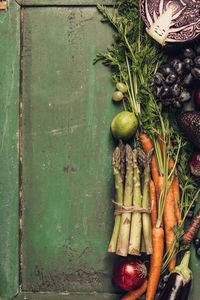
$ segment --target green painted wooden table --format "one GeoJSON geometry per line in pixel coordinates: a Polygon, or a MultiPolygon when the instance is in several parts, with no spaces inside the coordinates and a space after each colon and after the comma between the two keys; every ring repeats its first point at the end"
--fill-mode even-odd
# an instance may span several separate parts
{"type": "MultiPolygon", "coordinates": [[[[15,299],[67,299],[71,300],[98,299],[116,300],[121,298],[111,282],[112,269],[116,256],[106,252],[113,225],[113,208],[112,201],[114,193],[111,160],[114,144],[110,132],[110,121],[121,108],[110,100],[114,87],[111,81],[109,70],[100,63],[93,65],[93,60],[97,52],[105,50],[112,40],[112,29],[107,25],[100,22],[101,17],[96,8],[97,1],[85,0],[74,1],[68,0],[41,0],[35,1],[23,0],[16,3],[11,1],[7,12],[0,12],[0,49],[1,147],[2,161],[0,177],[0,190],[1,196],[0,219],[1,230],[0,237],[0,298],[10,299],[17,295],[15,299]],[[18,140],[19,133],[22,134],[22,145],[18,140]],[[21,41],[20,38],[20,10],[21,12],[21,41]],[[17,173],[20,161],[20,174],[17,173]],[[19,119],[22,126],[19,131],[19,119]],[[18,144],[20,144],[20,150],[18,155],[18,144]],[[20,192],[18,197],[18,188],[20,184],[20,192]],[[20,237],[17,231],[20,226],[20,237]]],[[[198,261],[193,254],[191,266],[195,274],[190,300],[198,300],[199,289],[198,280],[200,274],[198,261]]],[[[109,0],[100,2],[110,4],[109,0]]]]}

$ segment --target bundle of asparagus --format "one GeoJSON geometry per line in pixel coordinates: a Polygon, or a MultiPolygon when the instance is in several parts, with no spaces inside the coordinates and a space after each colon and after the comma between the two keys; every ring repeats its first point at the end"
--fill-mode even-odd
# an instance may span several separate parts
{"type": "Polygon", "coordinates": [[[126,256],[129,254],[134,255],[140,255],[142,251],[148,254],[153,254],[152,240],[149,196],[150,188],[150,166],[152,154],[152,150],[145,154],[142,149],[138,148],[132,150],[131,146],[128,144],[124,145],[121,140],[113,153],[112,165],[115,182],[115,189],[116,193],[115,198],[115,221],[112,235],[108,249],[108,252],[116,252],[117,255],[126,256]],[[141,165],[143,172],[140,171],[141,165]]]}

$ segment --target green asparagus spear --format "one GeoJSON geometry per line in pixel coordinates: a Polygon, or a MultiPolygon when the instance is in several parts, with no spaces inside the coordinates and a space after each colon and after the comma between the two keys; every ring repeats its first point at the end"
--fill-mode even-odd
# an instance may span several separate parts
{"type": "MultiPolygon", "coordinates": [[[[131,146],[127,144],[125,147],[126,159],[126,171],[125,182],[124,199],[124,203],[123,203],[125,207],[129,207],[132,205],[133,191],[133,162],[132,151],[131,146]]],[[[131,217],[131,213],[129,212],[124,212],[121,216],[120,228],[119,233],[116,254],[123,256],[127,256],[128,252],[129,240],[130,229],[131,217]]]]}
{"type": "MultiPolygon", "coordinates": [[[[134,255],[140,255],[141,241],[141,234],[142,224],[141,213],[139,212],[133,212],[132,215],[131,225],[131,229],[129,245],[129,254],[134,255]]],[[[134,149],[133,152],[133,205],[137,208],[141,208],[142,200],[141,202],[141,195],[140,172],[138,167],[137,160],[137,149],[134,149]]]]}
{"type": "MultiPolygon", "coordinates": [[[[125,154],[124,145],[121,140],[119,147],[117,146],[114,151],[113,154],[112,162],[113,172],[115,180],[115,192],[116,190],[115,201],[120,205],[124,204],[123,203],[123,188],[124,182],[123,184],[124,178],[124,156],[125,154]]],[[[115,252],[116,250],[117,241],[119,232],[120,223],[121,219],[121,215],[116,215],[115,217],[115,221],[112,236],[109,245],[107,252],[115,252]]],[[[116,208],[118,208],[118,205],[115,205],[116,208]]]]}

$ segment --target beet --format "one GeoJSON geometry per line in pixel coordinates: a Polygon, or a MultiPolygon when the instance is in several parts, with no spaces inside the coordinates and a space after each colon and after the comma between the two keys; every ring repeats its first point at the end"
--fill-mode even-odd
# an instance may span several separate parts
{"type": "Polygon", "coordinates": [[[200,152],[196,152],[192,153],[192,154],[189,160],[189,165],[191,173],[195,176],[200,176],[200,152]]]}
{"type": "Polygon", "coordinates": [[[200,111],[185,111],[187,112],[182,112],[177,118],[178,125],[180,129],[183,133],[193,145],[200,149],[200,111]]]}

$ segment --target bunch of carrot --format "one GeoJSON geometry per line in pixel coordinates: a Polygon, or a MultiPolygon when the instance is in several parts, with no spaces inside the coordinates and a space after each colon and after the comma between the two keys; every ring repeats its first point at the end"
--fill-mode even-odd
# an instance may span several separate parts
{"type": "MultiPolygon", "coordinates": [[[[158,140],[163,160],[166,159],[165,164],[167,164],[167,172],[159,169],[155,153],[152,158],[151,165],[151,175],[152,177],[150,185],[150,198],[152,210],[151,216],[152,228],[153,249],[153,253],[150,257],[150,265],[148,282],[146,296],[146,300],[153,300],[155,296],[157,287],[159,280],[162,266],[164,247],[164,237],[165,241],[166,252],[170,262],[168,267],[169,271],[173,270],[176,264],[176,253],[171,251],[175,235],[173,228],[181,219],[179,205],[178,206],[179,194],[179,186],[177,174],[175,174],[176,169],[175,167],[175,163],[172,157],[168,158],[164,157],[166,149],[165,139],[161,136],[158,140]]],[[[149,137],[145,134],[141,132],[140,137],[141,143],[145,152],[149,151],[149,149],[153,148],[153,143],[149,137]]]]}

